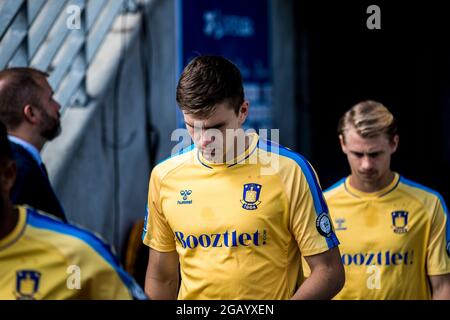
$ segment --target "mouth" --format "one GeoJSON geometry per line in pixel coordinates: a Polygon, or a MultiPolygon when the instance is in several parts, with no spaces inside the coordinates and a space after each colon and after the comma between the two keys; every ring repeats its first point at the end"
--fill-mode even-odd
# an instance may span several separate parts
{"type": "Polygon", "coordinates": [[[201,150],[204,152],[210,152],[216,149],[209,146],[201,146],[201,150]]]}
{"type": "Polygon", "coordinates": [[[216,153],[216,149],[215,148],[207,147],[201,147],[201,151],[203,154],[212,155],[216,153]]]}
{"type": "Polygon", "coordinates": [[[216,152],[221,150],[221,148],[215,145],[209,145],[205,146],[201,146],[200,148],[203,152],[207,152],[216,151],[216,152]]]}
{"type": "Polygon", "coordinates": [[[377,172],[373,171],[369,172],[360,172],[359,174],[364,177],[372,177],[376,176],[377,172]]]}

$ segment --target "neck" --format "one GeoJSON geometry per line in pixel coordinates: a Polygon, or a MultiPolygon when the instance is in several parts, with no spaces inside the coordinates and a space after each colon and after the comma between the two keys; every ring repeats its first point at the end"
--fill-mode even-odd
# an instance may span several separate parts
{"type": "Polygon", "coordinates": [[[210,155],[203,152],[203,157],[209,161],[213,163],[228,163],[235,160],[239,156],[247,151],[252,141],[252,137],[244,133],[240,136],[233,136],[233,145],[230,149],[223,153],[221,158],[219,155],[210,155]],[[239,148],[240,145],[242,145],[241,141],[245,142],[244,143],[244,148],[239,148]]]}
{"type": "Polygon", "coordinates": [[[231,161],[234,160],[243,153],[245,153],[249,148],[251,141],[251,136],[247,135],[244,132],[242,137],[234,137],[234,139],[233,148],[226,152],[223,157],[223,162],[231,161]],[[244,148],[239,148],[239,142],[243,140],[244,142],[244,148]]]}
{"type": "Polygon", "coordinates": [[[4,203],[2,212],[0,214],[0,239],[4,238],[12,232],[16,226],[18,222],[19,215],[18,214],[18,209],[13,207],[13,206],[9,201],[6,203],[4,203]]]}
{"type": "Polygon", "coordinates": [[[35,147],[39,152],[41,151],[45,142],[45,140],[39,135],[41,134],[37,134],[31,130],[25,130],[20,127],[19,128],[15,130],[11,130],[7,133],[9,134],[16,137],[21,139],[29,143],[35,147]]]}
{"type": "Polygon", "coordinates": [[[395,174],[391,171],[390,170],[387,172],[379,179],[375,181],[365,181],[358,178],[357,175],[353,174],[350,177],[350,178],[349,182],[352,187],[360,191],[367,193],[371,193],[376,192],[385,188],[392,182],[395,177],[395,174]]]}

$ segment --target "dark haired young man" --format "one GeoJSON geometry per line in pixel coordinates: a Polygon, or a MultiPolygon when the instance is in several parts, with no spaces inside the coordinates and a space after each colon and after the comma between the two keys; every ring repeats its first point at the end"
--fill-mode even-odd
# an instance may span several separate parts
{"type": "Polygon", "coordinates": [[[215,56],[201,56],[192,60],[182,73],[177,90],[177,101],[183,113],[187,129],[194,142],[192,146],[156,166],[150,176],[147,221],[143,236],[143,242],[151,248],[146,278],[146,291],[151,299],[305,299],[331,299],[344,284],[344,275],[339,253],[338,242],[328,216],[328,210],[314,171],[308,162],[299,154],[260,138],[256,133],[246,134],[241,128],[249,112],[249,103],[245,101],[241,75],[236,66],[224,58],[215,56]],[[305,281],[302,272],[300,255],[303,254],[312,270],[311,276],[305,281]],[[179,290],[179,265],[181,270],[181,286],[179,290]]]}

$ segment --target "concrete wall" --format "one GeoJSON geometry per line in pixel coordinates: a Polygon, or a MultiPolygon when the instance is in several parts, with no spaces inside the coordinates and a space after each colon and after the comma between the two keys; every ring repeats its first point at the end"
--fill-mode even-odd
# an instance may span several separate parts
{"type": "Polygon", "coordinates": [[[171,142],[170,139],[172,132],[176,127],[176,86],[178,79],[178,75],[176,71],[176,52],[175,29],[175,1],[158,1],[150,8],[147,21],[149,26],[148,39],[148,43],[150,44],[149,53],[151,64],[151,119],[157,133],[158,143],[158,150],[155,156],[157,161],[167,158],[170,154],[176,142],[171,142]]]}
{"type": "Polygon", "coordinates": [[[272,52],[273,84],[273,105],[272,112],[274,128],[280,129],[280,143],[296,151],[299,143],[296,140],[296,120],[298,116],[296,112],[297,107],[295,99],[295,74],[296,70],[295,65],[295,50],[293,5],[292,0],[285,0],[281,1],[275,0],[270,0],[271,15],[272,35],[271,48],[272,52]]]}
{"type": "Polygon", "coordinates": [[[143,89],[143,77],[140,53],[140,45],[137,20],[131,29],[121,31],[120,22],[97,57],[90,75],[91,83],[87,85],[94,100],[85,108],[68,108],[62,119],[63,134],[54,141],[48,143],[43,151],[43,158],[48,167],[51,180],[71,222],[79,224],[97,232],[116,248],[120,255],[131,227],[138,219],[144,218],[147,199],[148,180],[150,171],[150,161],[146,128],[146,116],[143,89]],[[125,33],[127,37],[128,49],[121,49],[125,33]],[[122,62],[121,70],[118,70],[120,53],[126,57],[122,62]],[[116,81],[116,74],[120,71],[120,81],[116,81]]]}

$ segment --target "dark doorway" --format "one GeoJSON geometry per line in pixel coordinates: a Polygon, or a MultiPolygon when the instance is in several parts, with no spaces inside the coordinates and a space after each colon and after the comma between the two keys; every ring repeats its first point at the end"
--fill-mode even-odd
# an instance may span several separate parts
{"type": "Polygon", "coordinates": [[[393,169],[408,178],[440,191],[448,202],[450,198],[450,115],[449,106],[450,52],[446,43],[450,32],[442,6],[405,3],[381,3],[381,30],[369,30],[366,26],[367,15],[366,8],[374,2],[357,4],[345,1],[334,2],[311,5],[304,2],[295,2],[297,42],[297,70],[307,59],[308,69],[306,74],[298,69],[297,96],[308,95],[307,103],[299,106],[310,117],[311,132],[304,132],[299,128],[297,139],[309,133],[309,148],[306,155],[317,170],[324,189],[349,173],[347,162],[339,147],[336,129],[338,120],[344,112],[359,101],[367,99],[378,100],[387,106],[398,119],[400,131],[400,146],[393,158],[393,169]]]}

